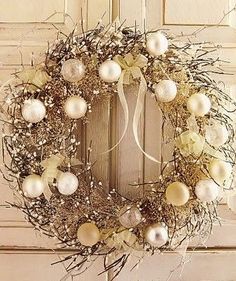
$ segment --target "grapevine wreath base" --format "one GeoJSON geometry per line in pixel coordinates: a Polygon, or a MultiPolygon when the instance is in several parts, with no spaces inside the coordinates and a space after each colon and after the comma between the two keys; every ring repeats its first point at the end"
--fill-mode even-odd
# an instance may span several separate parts
{"type": "Polygon", "coordinates": [[[236,108],[236,104],[224,91],[224,85],[216,82],[210,74],[224,74],[220,68],[220,58],[210,56],[214,48],[202,43],[180,43],[175,38],[160,31],[141,32],[113,24],[106,27],[99,25],[93,30],[77,35],[73,32],[62,39],[58,38],[47,51],[44,62],[14,74],[14,79],[2,87],[6,96],[2,108],[5,113],[3,123],[3,161],[6,167],[4,175],[10,186],[18,195],[18,202],[11,205],[20,209],[32,225],[46,235],[58,239],[60,248],[75,248],[76,252],[64,259],[71,262],[67,268],[68,274],[78,269],[93,256],[104,256],[104,267],[101,272],[114,268],[115,278],[133,253],[157,253],[168,250],[172,251],[195,236],[206,237],[210,234],[214,223],[219,220],[217,209],[220,197],[220,192],[232,189],[231,185],[233,178],[232,171],[235,161],[235,152],[232,146],[234,135],[233,121],[230,115],[236,108]],[[80,122],[87,123],[94,104],[118,96],[124,111],[125,123],[124,133],[115,146],[118,146],[125,134],[130,116],[124,88],[128,84],[136,86],[137,103],[133,118],[133,132],[137,144],[146,157],[160,164],[161,173],[156,182],[142,183],[136,186],[142,186],[142,195],[135,199],[127,198],[118,193],[115,187],[105,188],[100,180],[93,177],[93,164],[90,160],[92,151],[91,146],[83,160],[77,158],[80,142],[77,134],[80,122]],[[162,154],[156,159],[143,150],[139,142],[137,129],[144,102],[145,95],[152,95],[156,102],[157,110],[161,109],[163,115],[162,122],[164,145],[173,144],[173,154],[169,161],[163,161],[162,154]],[[168,124],[173,132],[167,136],[165,129],[168,124]],[[111,190],[108,194],[105,190],[111,190]]]}

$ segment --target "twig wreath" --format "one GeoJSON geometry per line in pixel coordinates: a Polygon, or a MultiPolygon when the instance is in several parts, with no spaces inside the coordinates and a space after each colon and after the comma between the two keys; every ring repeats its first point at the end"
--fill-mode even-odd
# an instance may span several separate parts
{"type": "Polygon", "coordinates": [[[113,25],[106,27],[99,25],[94,29],[77,36],[74,31],[63,39],[58,39],[47,50],[44,63],[32,67],[15,74],[14,83],[9,83],[3,87],[7,96],[3,109],[5,113],[3,144],[3,160],[8,173],[4,173],[4,177],[19,195],[20,202],[11,205],[20,209],[35,228],[50,237],[57,237],[61,248],[74,247],[77,252],[62,261],[71,261],[67,268],[68,274],[78,269],[93,256],[104,256],[104,272],[114,268],[115,278],[133,253],[153,253],[176,249],[185,241],[199,235],[205,237],[210,234],[214,223],[219,219],[217,212],[219,193],[223,190],[231,188],[233,178],[232,171],[235,161],[235,152],[232,145],[235,133],[230,113],[235,111],[236,103],[224,92],[224,88],[211,77],[212,73],[225,74],[218,66],[221,59],[211,57],[212,48],[208,49],[201,43],[181,43],[160,31],[142,33],[136,30],[113,25]],[[125,84],[135,84],[137,88],[137,102],[133,120],[133,132],[137,145],[147,157],[161,165],[161,173],[156,182],[142,183],[144,187],[142,197],[134,199],[126,198],[113,189],[107,193],[101,181],[93,176],[90,147],[85,161],[78,160],[78,151],[80,144],[78,137],[78,121],[89,122],[89,112],[93,110],[93,105],[118,94],[124,112],[125,120],[125,128],[122,136],[115,146],[119,145],[125,133],[130,116],[124,88],[125,84]],[[164,136],[166,143],[173,143],[173,153],[170,161],[163,161],[161,154],[158,160],[146,153],[140,145],[137,132],[140,115],[142,111],[145,95],[152,95],[163,114],[163,129],[168,122],[172,128],[172,135],[164,136]]]}

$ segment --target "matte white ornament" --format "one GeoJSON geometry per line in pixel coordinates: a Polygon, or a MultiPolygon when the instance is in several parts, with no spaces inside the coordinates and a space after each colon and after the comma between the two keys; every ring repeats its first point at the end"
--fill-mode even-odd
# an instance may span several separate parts
{"type": "Polygon", "coordinates": [[[226,143],[228,139],[228,133],[227,129],[224,125],[215,122],[215,123],[206,127],[206,131],[205,135],[207,142],[211,145],[215,147],[218,147],[226,143]]]}
{"type": "Polygon", "coordinates": [[[120,76],[122,71],[120,65],[116,62],[112,60],[107,60],[101,64],[99,68],[99,75],[102,80],[106,82],[114,82],[118,80],[120,76]]]}
{"type": "Polygon", "coordinates": [[[219,184],[223,184],[228,178],[230,178],[232,172],[232,168],[231,164],[222,160],[216,159],[215,159],[211,161],[209,165],[209,173],[212,178],[219,184]]]}
{"type": "Polygon", "coordinates": [[[29,99],[25,101],[23,106],[22,109],[22,114],[23,118],[28,122],[33,123],[41,122],[39,121],[43,120],[46,114],[46,109],[44,105],[40,100],[36,99],[29,99]]]}
{"type": "Polygon", "coordinates": [[[165,195],[166,195],[166,198],[169,203],[175,206],[181,206],[185,204],[186,204],[189,199],[190,196],[188,187],[184,184],[180,182],[173,182],[167,187],[165,195]]]}
{"type": "Polygon", "coordinates": [[[188,111],[198,117],[202,117],[207,114],[210,111],[211,107],[211,102],[209,98],[205,95],[200,93],[197,93],[190,96],[187,102],[187,107],[188,111]]]}
{"type": "Polygon", "coordinates": [[[70,195],[74,193],[77,189],[79,184],[78,178],[72,173],[68,172],[65,172],[60,175],[57,180],[57,186],[60,193],[64,195],[70,195]]]}
{"type": "Polygon", "coordinates": [[[127,205],[122,208],[119,213],[119,221],[121,224],[123,226],[127,228],[131,228],[136,226],[141,222],[142,218],[142,216],[138,208],[134,206],[127,205]]]}
{"type": "Polygon", "coordinates": [[[159,223],[158,223],[148,226],[145,232],[145,239],[151,246],[156,247],[160,247],[166,244],[168,240],[168,234],[167,227],[166,227],[159,223]]]}
{"type": "Polygon", "coordinates": [[[168,41],[166,37],[163,33],[159,32],[157,32],[148,36],[146,44],[146,47],[149,54],[156,57],[165,53],[168,49],[168,41]]]}
{"type": "Polygon", "coordinates": [[[69,82],[77,82],[83,78],[85,74],[85,67],[81,60],[75,59],[70,59],[66,61],[65,61],[62,66],[61,73],[64,79],[69,82]]]}
{"type": "Polygon", "coordinates": [[[177,92],[177,88],[175,82],[171,80],[163,80],[158,83],[159,84],[154,85],[155,93],[158,101],[159,100],[161,102],[169,102],[175,99],[177,92]]]}
{"type": "Polygon", "coordinates": [[[85,100],[81,97],[77,96],[70,96],[66,101],[64,107],[64,109],[67,115],[68,116],[73,119],[78,119],[84,117],[87,111],[87,104],[85,100]]]}
{"type": "Polygon", "coordinates": [[[203,201],[204,202],[209,202],[213,201],[218,197],[219,193],[219,186],[211,179],[202,179],[204,180],[200,180],[196,185],[195,189],[195,193],[199,200],[203,201]]]}
{"type": "Polygon", "coordinates": [[[27,176],[24,180],[22,184],[22,188],[25,196],[31,198],[36,198],[38,197],[44,192],[45,184],[41,177],[39,175],[33,174],[28,176],[27,176]]]}

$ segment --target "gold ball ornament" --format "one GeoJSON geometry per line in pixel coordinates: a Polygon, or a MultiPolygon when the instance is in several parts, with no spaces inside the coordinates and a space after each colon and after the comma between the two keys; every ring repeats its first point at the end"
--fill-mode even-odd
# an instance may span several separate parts
{"type": "Polygon", "coordinates": [[[100,232],[98,228],[95,224],[91,223],[83,223],[78,229],[77,233],[77,237],[79,241],[82,245],[91,247],[97,243],[100,239],[100,232]]]}
{"type": "Polygon", "coordinates": [[[62,66],[61,73],[64,79],[69,82],[77,82],[83,78],[85,74],[85,67],[81,60],[75,59],[70,59],[66,61],[65,61],[62,66]]]}
{"type": "Polygon", "coordinates": [[[166,37],[163,33],[159,32],[157,32],[148,36],[146,44],[146,47],[149,54],[155,57],[156,57],[165,53],[168,49],[168,41],[166,37]]]}
{"type": "Polygon", "coordinates": [[[168,240],[168,232],[167,227],[164,226],[160,223],[155,223],[157,224],[153,224],[148,227],[147,228],[145,232],[145,239],[151,246],[156,247],[160,247],[166,244],[168,240]]]}
{"type": "Polygon", "coordinates": [[[167,187],[166,192],[166,198],[169,203],[175,206],[181,206],[187,203],[189,199],[190,195],[188,187],[184,184],[180,182],[173,182],[167,187]]]}
{"type": "Polygon", "coordinates": [[[70,195],[74,193],[77,189],[79,185],[79,183],[78,179],[74,174],[69,172],[64,172],[66,173],[60,173],[62,174],[58,177],[57,182],[58,191],[62,194],[65,195],[70,195]]]}
{"type": "Polygon", "coordinates": [[[218,197],[219,193],[219,186],[211,179],[203,179],[198,182],[195,187],[195,193],[197,197],[200,201],[206,202],[210,202],[215,200],[218,197]]]}
{"type": "Polygon", "coordinates": [[[187,103],[187,107],[188,111],[198,117],[202,117],[207,114],[210,110],[211,108],[211,102],[209,98],[205,95],[200,93],[198,93],[191,95],[188,99],[187,103]]]}
{"type": "Polygon", "coordinates": [[[46,114],[46,109],[44,105],[40,100],[36,99],[29,99],[25,101],[23,106],[22,109],[22,115],[24,119],[28,122],[33,123],[37,123],[43,120],[46,114]]]}
{"type": "Polygon", "coordinates": [[[232,168],[231,164],[222,160],[216,159],[215,159],[211,161],[209,165],[209,173],[212,178],[213,179],[219,184],[221,184],[230,177],[232,172],[232,168]]]}
{"type": "Polygon", "coordinates": [[[175,82],[171,80],[163,80],[158,83],[159,84],[154,85],[155,93],[156,96],[158,101],[163,102],[169,102],[174,100],[176,96],[177,92],[177,88],[175,82]]]}
{"type": "Polygon", "coordinates": [[[120,76],[122,71],[120,65],[116,62],[112,60],[107,60],[101,64],[99,68],[99,75],[102,80],[106,82],[114,82],[118,81],[118,80],[120,76]]]}
{"type": "Polygon", "coordinates": [[[142,220],[142,216],[138,208],[134,206],[127,205],[122,208],[119,213],[119,221],[123,227],[124,226],[126,228],[131,228],[137,226],[142,220]]]}
{"type": "Polygon", "coordinates": [[[78,119],[84,117],[87,111],[87,104],[85,100],[82,97],[78,96],[70,96],[66,101],[64,107],[65,112],[67,115],[69,117],[73,119],[78,119]]]}
{"type": "Polygon", "coordinates": [[[31,198],[36,198],[38,197],[44,192],[45,184],[41,177],[39,175],[33,174],[28,176],[27,176],[24,180],[22,184],[22,188],[25,196],[31,198]]]}

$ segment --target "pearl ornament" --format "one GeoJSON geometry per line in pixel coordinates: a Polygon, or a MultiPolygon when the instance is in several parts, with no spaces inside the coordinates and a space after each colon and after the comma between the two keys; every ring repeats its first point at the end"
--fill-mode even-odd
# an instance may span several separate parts
{"type": "Polygon", "coordinates": [[[107,60],[101,64],[99,68],[99,75],[102,80],[106,82],[116,82],[119,78],[121,74],[122,71],[120,65],[116,62],[112,60],[107,60]]]}
{"type": "Polygon", "coordinates": [[[22,115],[24,119],[28,122],[33,123],[37,123],[44,119],[44,118],[46,114],[46,109],[44,105],[40,100],[36,99],[29,99],[25,101],[23,106],[22,109],[22,115]]]}
{"type": "Polygon", "coordinates": [[[91,247],[97,243],[100,239],[100,232],[98,228],[95,224],[91,223],[83,223],[78,229],[77,233],[77,237],[79,241],[82,245],[91,247]]]}
{"type": "Polygon", "coordinates": [[[159,32],[157,32],[148,36],[146,44],[146,47],[149,54],[155,57],[156,57],[165,53],[168,49],[168,41],[166,37],[163,33],[159,32]]]}
{"type": "Polygon", "coordinates": [[[28,176],[27,176],[24,180],[22,184],[22,188],[25,196],[31,198],[36,198],[38,197],[44,192],[45,184],[41,177],[39,175],[33,174],[28,176]]]}
{"type": "Polygon", "coordinates": [[[185,204],[186,204],[189,199],[190,196],[188,187],[184,184],[180,182],[173,182],[167,187],[166,192],[166,198],[169,203],[175,206],[181,206],[185,204]]]}
{"type": "Polygon", "coordinates": [[[64,79],[69,82],[77,82],[83,78],[85,74],[85,67],[81,60],[75,59],[69,59],[64,62],[62,66],[61,73],[64,79]]]}
{"type": "Polygon", "coordinates": [[[219,193],[219,186],[211,179],[202,179],[196,184],[195,189],[195,193],[197,197],[200,201],[206,202],[210,202],[215,200],[218,197],[219,193]]]}
{"type": "Polygon", "coordinates": [[[87,111],[87,104],[85,100],[82,97],[78,96],[70,96],[66,101],[64,107],[65,112],[67,115],[69,117],[73,119],[78,119],[84,117],[87,111]]]}
{"type": "Polygon", "coordinates": [[[158,83],[159,84],[154,85],[155,93],[156,96],[158,101],[163,102],[169,102],[175,99],[177,92],[177,88],[175,82],[171,80],[163,80],[158,83]]]}
{"type": "Polygon", "coordinates": [[[231,164],[222,160],[216,159],[215,159],[211,161],[209,165],[209,173],[212,178],[219,184],[223,184],[225,180],[226,180],[230,177],[232,172],[232,168],[231,164]]]}
{"type": "Polygon", "coordinates": [[[208,143],[213,146],[218,148],[219,147],[227,142],[229,134],[228,136],[228,132],[227,129],[224,125],[217,123],[215,123],[206,127],[206,132],[205,136],[208,143]]]}
{"type": "Polygon", "coordinates": [[[65,172],[60,175],[57,180],[57,187],[60,193],[64,195],[70,195],[74,193],[77,189],[79,185],[79,183],[78,179],[74,174],[69,172],[65,172]]]}
{"type": "Polygon", "coordinates": [[[141,222],[142,218],[142,216],[138,208],[134,206],[131,206],[127,205],[122,208],[119,213],[119,221],[123,227],[124,226],[126,228],[131,228],[136,226],[141,222]]]}
{"type": "Polygon", "coordinates": [[[191,95],[188,99],[187,103],[187,107],[188,111],[198,117],[202,117],[207,114],[210,110],[211,108],[211,102],[209,98],[205,95],[200,93],[198,93],[191,95]]]}
{"type": "Polygon", "coordinates": [[[145,232],[145,239],[151,246],[156,247],[160,247],[166,244],[168,240],[168,232],[167,227],[166,227],[159,223],[155,223],[157,224],[153,224],[148,227],[147,228],[145,232]]]}

